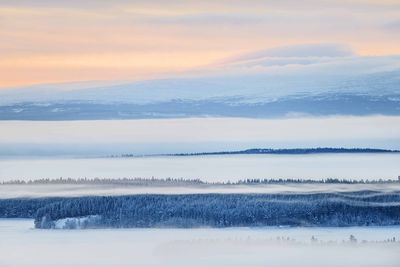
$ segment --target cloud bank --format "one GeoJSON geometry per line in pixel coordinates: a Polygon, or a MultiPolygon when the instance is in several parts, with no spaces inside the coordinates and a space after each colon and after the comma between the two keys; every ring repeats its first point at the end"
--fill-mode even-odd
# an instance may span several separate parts
{"type": "MultiPolygon", "coordinates": [[[[13,1],[5,0],[0,3],[0,55],[2,59],[0,69],[3,77],[0,88],[46,83],[97,80],[125,80],[160,77],[165,73],[179,72],[213,63],[235,55],[279,47],[307,44],[328,43],[344,44],[351,47],[356,54],[367,56],[400,54],[399,38],[392,30],[396,28],[400,6],[397,1],[313,1],[256,1],[170,1],[166,10],[164,1],[84,1],[13,1]]],[[[340,55],[346,55],[348,50],[336,51],[340,55]]]]}

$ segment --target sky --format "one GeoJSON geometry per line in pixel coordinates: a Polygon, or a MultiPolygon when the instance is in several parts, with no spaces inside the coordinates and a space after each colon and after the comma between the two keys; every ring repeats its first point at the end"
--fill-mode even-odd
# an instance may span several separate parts
{"type": "Polygon", "coordinates": [[[0,6],[0,88],[18,87],[39,84],[84,81],[95,81],[132,80],[167,76],[173,73],[187,72],[236,58],[257,56],[259,52],[272,49],[279,54],[279,49],[286,47],[319,44],[333,44],[339,47],[338,52],[340,56],[352,55],[365,56],[384,56],[400,54],[400,0],[330,0],[322,1],[310,0],[296,1],[292,0],[274,1],[266,0],[262,1],[254,0],[245,1],[231,0],[210,1],[172,0],[127,1],[123,0],[110,1],[42,0],[34,1],[22,0],[18,1],[2,0],[0,6]]]}

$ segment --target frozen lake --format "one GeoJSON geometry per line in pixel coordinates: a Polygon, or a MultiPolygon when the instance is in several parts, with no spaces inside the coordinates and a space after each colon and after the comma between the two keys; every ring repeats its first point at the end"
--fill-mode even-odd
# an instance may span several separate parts
{"type": "Polygon", "coordinates": [[[40,230],[32,229],[33,224],[32,220],[20,220],[0,219],[0,266],[15,267],[35,267],[72,266],[79,267],[102,266],[224,266],[271,266],[338,267],[342,266],[353,267],[374,267],[378,266],[397,267],[400,260],[400,243],[373,242],[395,238],[400,240],[400,227],[376,228],[357,227],[353,228],[238,228],[216,229],[118,229],[96,230],[40,230]],[[358,240],[357,244],[348,243],[349,235],[354,235],[358,240]],[[318,241],[310,242],[313,235],[318,241]],[[363,240],[370,242],[363,244],[363,240]]]}
{"type": "Polygon", "coordinates": [[[178,157],[147,157],[125,158],[86,158],[74,159],[68,158],[14,159],[0,159],[0,181],[15,179],[28,179],[69,177],[74,178],[120,178],[124,177],[163,178],[167,177],[193,179],[199,178],[205,181],[234,181],[239,179],[252,178],[301,178],[312,179],[335,178],[366,179],[396,179],[400,173],[400,154],[316,154],[312,155],[245,155],[178,157]]]}

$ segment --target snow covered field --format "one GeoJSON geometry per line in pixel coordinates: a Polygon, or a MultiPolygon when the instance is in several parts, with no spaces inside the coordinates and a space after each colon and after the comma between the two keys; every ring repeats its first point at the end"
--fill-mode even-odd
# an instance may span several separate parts
{"type": "Polygon", "coordinates": [[[338,228],[254,228],[200,229],[118,229],[96,230],[33,230],[33,220],[16,220],[0,219],[0,266],[15,267],[34,267],[73,266],[80,267],[103,266],[219,266],[258,266],[335,267],[339,266],[356,267],[374,267],[378,266],[397,267],[400,260],[400,242],[386,242],[385,240],[400,240],[400,227],[376,228],[372,227],[338,228]],[[357,238],[357,243],[349,243],[350,234],[357,238]],[[316,241],[310,241],[313,235],[316,241]]]}

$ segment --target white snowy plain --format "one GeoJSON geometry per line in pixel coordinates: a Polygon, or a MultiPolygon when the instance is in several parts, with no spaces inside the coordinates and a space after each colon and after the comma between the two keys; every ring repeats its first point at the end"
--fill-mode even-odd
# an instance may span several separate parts
{"type": "Polygon", "coordinates": [[[381,228],[367,227],[340,228],[258,228],[198,229],[131,229],[73,230],[34,230],[32,220],[20,219],[0,219],[0,266],[11,267],[40,267],[67,266],[83,267],[100,266],[203,266],[239,266],[314,267],[374,267],[378,266],[397,267],[400,261],[400,242],[374,242],[395,238],[400,239],[400,227],[386,227],[381,228]],[[349,235],[354,235],[358,240],[357,244],[349,244],[349,235]],[[318,241],[310,242],[313,235],[318,241]],[[292,241],[282,241],[288,238],[292,241]]]}

